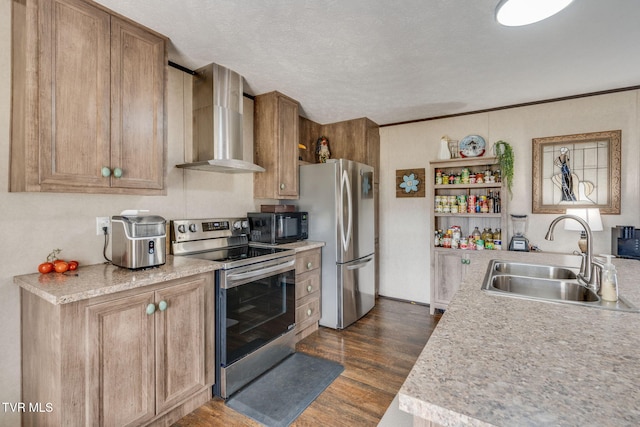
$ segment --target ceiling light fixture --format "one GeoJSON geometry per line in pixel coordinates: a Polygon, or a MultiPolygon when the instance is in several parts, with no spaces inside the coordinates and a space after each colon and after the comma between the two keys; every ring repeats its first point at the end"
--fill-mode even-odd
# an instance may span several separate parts
{"type": "Polygon", "coordinates": [[[559,12],[569,5],[574,0],[501,0],[496,7],[496,20],[501,24],[507,26],[522,26],[537,22],[547,18],[559,12]]]}

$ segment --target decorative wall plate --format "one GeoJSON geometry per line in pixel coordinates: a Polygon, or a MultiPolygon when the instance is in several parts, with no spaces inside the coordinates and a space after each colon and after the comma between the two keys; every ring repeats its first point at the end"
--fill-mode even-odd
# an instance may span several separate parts
{"type": "Polygon", "coordinates": [[[459,145],[460,153],[461,157],[478,157],[483,155],[485,151],[486,144],[485,140],[481,136],[475,135],[468,135],[460,141],[459,145]]]}

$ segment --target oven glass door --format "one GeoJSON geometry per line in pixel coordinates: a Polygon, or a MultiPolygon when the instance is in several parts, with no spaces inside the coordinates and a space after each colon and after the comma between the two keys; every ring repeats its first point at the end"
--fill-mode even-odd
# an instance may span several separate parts
{"type": "Polygon", "coordinates": [[[295,327],[295,272],[293,259],[274,265],[269,265],[258,268],[254,266],[270,263],[262,263],[244,268],[232,269],[221,273],[221,284],[218,294],[218,337],[220,341],[219,366],[226,367],[295,327]]]}

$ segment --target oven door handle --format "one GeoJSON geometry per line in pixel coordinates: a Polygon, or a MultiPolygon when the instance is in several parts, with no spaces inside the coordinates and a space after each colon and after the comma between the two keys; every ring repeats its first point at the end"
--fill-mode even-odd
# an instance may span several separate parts
{"type": "Polygon", "coordinates": [[[287,262],[266,268],[262,268],[242,273],[233,273],[228,275],[227,278],[228,281],[235,281],[247,279],[265,275],[273,272],[291,267],[295,265],[295,259],[287,262]]]}

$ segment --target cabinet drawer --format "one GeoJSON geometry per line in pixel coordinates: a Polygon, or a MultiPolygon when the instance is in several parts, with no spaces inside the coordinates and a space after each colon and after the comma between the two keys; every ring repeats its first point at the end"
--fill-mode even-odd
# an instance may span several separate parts
{"type": "Polygon", "coordinates": [[[316,269],[316,270],[296,275],[296,300],[300,300],[302,298],[315,292],[319,291],[320,287],[320,270],[316,269]]]}
{"type": "Polygon", "coordinates": [[[320,315],[320,302],[319,298],[313,298],[306,303],[296,308],[296,332],[300,331],[304,329],[315,322],[319,321],[320,315]]]}
{"type": "Polygon", "coordinates": [[[296,254],[296,263],[295,267],[296,271],[296,274],[301,274],[313,270],[320,268],[321,264],[321,249],[316,249],[303,252],[296,254]]]}

